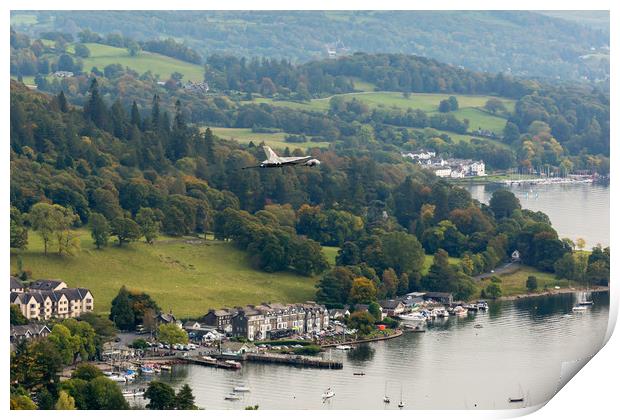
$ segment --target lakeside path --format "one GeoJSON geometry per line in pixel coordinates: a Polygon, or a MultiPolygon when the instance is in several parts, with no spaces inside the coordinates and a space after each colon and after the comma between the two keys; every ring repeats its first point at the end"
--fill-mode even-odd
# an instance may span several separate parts
{"type": "Polygon", "coordinates": [[[609,286],[595,286],[590,288],[580,287],[568,287],[557,289],[551,289],[537,292],[523,293],[499,297],[495,300],[500,300],[507,301],[521,299],[531,297],[554,295],[567,294],[586,291],[591,292],[598,292],[609,291],[609,286]]]}

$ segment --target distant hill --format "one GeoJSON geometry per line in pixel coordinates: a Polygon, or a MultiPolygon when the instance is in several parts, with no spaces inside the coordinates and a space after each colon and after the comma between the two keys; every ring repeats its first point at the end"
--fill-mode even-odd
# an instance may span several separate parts
{"type": "Polygon", "coordinates": [[[13,12],[11,22],[18,29],[36,35],[43,31],[57,30],[74,34],[85,28],[105,34],[116,31],[139,40],[170,37],[185,43],[205,57],[214,53],[232,54],[238,56],[260,56],[284,58],[301,61],[361,51],[370,52],[398,52],[425,56],[480,71],[511,73],[518,76],[537,77],[571,80],[586,78],[593,80],[608,78],[610,66],[581,58],[594,52],[608,57],[609,28],[604,25],[604,16],[568,14],[551,16],[547,13],[505,11],[439,12],[418,11],[330,12],[290,12],[132,11],[53,11],[49,12],[13,12]]]}

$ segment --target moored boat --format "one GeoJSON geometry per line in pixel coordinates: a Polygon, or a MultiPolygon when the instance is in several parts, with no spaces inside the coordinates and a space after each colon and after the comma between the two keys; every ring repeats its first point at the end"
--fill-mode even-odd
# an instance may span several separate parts
{"type": "Polygon", "coordinates": [[[240,386],[235,386],[233,389],[234,392],[250,392],[250,388],[244,385],[238,385],[240,386]]]}
{"type": "Polygon", "coordinates": [[[323,400],[325,400],[331,398],[335,396],[335,393],[330,389],[332,388],[328,388],[321,396],[323,400]]]}
{"type": "Polygon", "coordinates": [[[224,398],[225,400],[229,400],[232,401],[241,399],[242,398],[238,395],[234,393],[229,393],[231,394],[227,394],[224,398]]]}

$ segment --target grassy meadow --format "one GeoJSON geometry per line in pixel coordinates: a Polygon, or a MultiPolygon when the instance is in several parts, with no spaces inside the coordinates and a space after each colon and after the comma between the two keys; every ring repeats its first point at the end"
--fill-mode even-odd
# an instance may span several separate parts
{"type": "MultiPolygon", "coordinates": [[[[328,112],[330,99],[335,96],[342,96],[356,99],[363,102],[372,108],[379,108],[420,109],[432,115],[438,112],[438,107],[441,100],[446,99],[452,95],[446,94],[412,93],[409,98],[405,98],[400,92],[372,91],[365,91],[331,96],[324,98],[313,99],[307,102],[283,101],[260,97],[255,98],[251,101],[242,101],[242,103],[265,103],[275,106],[286,107],[294,109],[319,112],[328,112]]],[[[493,96],[481,95],[454,95],[459,103],[459,110],[451,112],[460,120],[470,119],[470,130],[475,130],[479,128],[501,133],[506,123],[506,118],[486,112],[483,107],[487,100],[493,96]]],[[[516,101],[504,98],[497,98],[503,102],[507,110],[512,112],[516,101]]],[[[372,84],[356,81],[354,85],[356,89],[373,87],[372,84]]]]}
{"type": "MultiPolygon", "coordinates": [[[[92,67],[96,67],[102,71],[104,67],[110,64],[120,64],[136,71],[141,74],[149,70],[154,74],[159,75],[162,80],[167,79],[172,73],[178,72],[184,75],[183,80],[187,81],[202,82],[204,77],[204,70],[202,66],[162,55],[145,51],[141,51],[134,57],[130,56],[127,49],[94,43],[85,43],[92,54],[87,58],[82,59],[84,63],[84,69],[89,71],[92,67]]],[[[68,51],[73,53],[73,46],[69,46],[68,51]]]]}
{"type": "Polygon", "coordinates": [[[211,127],[212,132],[219,137],[226,139],[231,139],[244,144],[248,144],[251,140],[256,144],[262,142],[275,149],[283,149],[287,147],[292,151],[296,148],[305,149],[313,147],[318,147],[325,148],[329,146],[329,142],[313,142],[309,141],[301,143],[289,143],[284,140],[287,133],[283,132],[273,133],[254,133],[250,128],[229,128],[211,127]]]}
{"type": "MultiPolygon", "coordinates": [[[[98,251],[94,246],[87,230],[78,230],[82,249],[77,255],[60,257],[52,252],[44,257],[42,241],[36,233],[30,232],[28,250],[11,253],[11,273],[17,270],[17,255],[21,256],[24,269],[31,271],[33,278],[61,278],[71,287],[87,287],[94,293],[96,312],[108,312],[112,300],[122,285],[144,291],[153,297],[164,311],[172,309],[175,315],[186,317],[203,315],[209,308],[253,304],[269,301],[276,302],[301,302],[314,299],[316,278],[303,277],[292,273],[268,273],[252,268],[247,254],[235,248],[232,244],[214,240],[198,241],[194,238],[162,238],[153,245],[137,242],[118,248],[115,244],[98,251]]],[[[328,252],[328,258],[333,261],[335,253],[328,252]]]]}

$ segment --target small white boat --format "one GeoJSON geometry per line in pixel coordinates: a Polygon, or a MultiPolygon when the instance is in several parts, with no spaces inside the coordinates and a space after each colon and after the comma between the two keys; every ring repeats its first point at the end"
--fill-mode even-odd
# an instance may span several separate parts
{"type": "Polygon", "coordinates": [[[335,349],[346,351],[351,350],[353,347],[349,345],[339,345],[335,347],[337,348],[335,349]]]}
{"type": "Polygon", "coordinates": [[[224,363],[232,367],[237,369],[241,368],[241,363],[238,362],[233,360],[226,360],[224,363]]]}
{"type": "Polygon", "coordinates": [[[448,318],[449,316],[449,315],[448,311],[444,308],[435,308],[433,311],[435,316],[438,318],[448,318]]]}
{"type": "Polygon", "coordinates": [[[478,310],[482,310],[484,311],[488,310],[489,307],[487,302],[483,300],[479,300],[477,303],[478,310]]]}
{"type": "Polygon", "coordinates": [[[583,313],[587,311],[588,309],[588,307],[586,306],[577,305],[573,307],[572,310],[575,313],[583,313]]]}
{"type": "Polygon", "coordinates": [[[244,385],[238,385],[240,386],[235,386],[233,389],[234,392],[250,392],[250,388],[244,385]]]}
{"type": "Polygon", "coordinates": [[[331,398],[335,396],[335,393],[330,389],[332,388],[328,388],[321,396],[323,400],[325,400],[331,398]]]}
{"type": "Polygon", "coordinates": [[[241,399],[242,398],[238,395],[234,393],[229,393],[231,394],[227,394],[224,398],[225,400],[229,400],[232,401],[241,399]]]}
{"type": "Polygon", "coordinates": [[[459,317],[466,316],[467,316],[468,312],[468,311],[461,306],[458,306],[454,308],[454,315],[459,317]]]}
{"type": "Polygon", "coordinates": [[[123,391],[122,394],[125,397],[134,397],[144,396],[145,392],[140,390],[130,390],[126,391],[123,391]]]}
{"type": "Polygon", "coordinates": [[[116,374],[111,374],[113,375],[108,376],[108,378],[116,382],[120,382],[125,383],[127,382],[127,378],[124,376],[116,374]]]}
{"type": "Polygon", "coordinates": [[[168,365],[161,365],[160,368],[161,370],[170,371],[172,370],[172,366],[168,365]]]}

